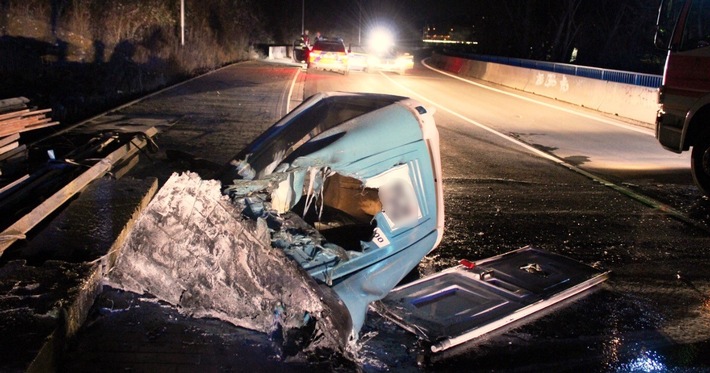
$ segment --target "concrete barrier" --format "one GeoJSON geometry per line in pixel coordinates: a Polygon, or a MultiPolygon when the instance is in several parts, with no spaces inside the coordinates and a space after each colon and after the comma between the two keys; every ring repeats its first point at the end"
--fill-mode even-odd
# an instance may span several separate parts
{"type": "Polygon", "coordinates": [[[604,96],[604,92],[607,82],[599,80],[584,78],[540,70],[531,69],[527,69],[530,79],[529,83],[524,89],[525,91],[586,107],[598,110],[602,103],[604,96]]]}
{"type": "Polygon", "coordinates": [[[613,82],[607,82],[607,87],[604,92],[605,92],[607,99],[603,100],[598,110],[609,113],[614,113],[624,117],[655,125],[658,107],[657,98],[658,90],[654,88],[637,86],[613,82]]]}
{"type": "Polygon", "coordinates": [[[464,77],[475,78],[570,103],[641,122],[652,126],[655,122],[657,107],[657,89],[644,87],[534,69],[446,56],[436,54],[429,59],[429,63],[435,67],[464,77]]]}
{"type": "Polygon", "coordinates": [[[289,55],[287,46],[269,46],[269,50],[268,59],[283,59],[290,58],[290,53],[289,55]]]}
{"type": "Polygon", "coordinates": [[[529,70],[512,66],[500,64],[490,64],[486,69],[486,74],[483,78],[488,81],[501,82],[500,84],[521,90],[523,90],[527,87],[531,77],[529,70]]]}
{"type": "Polygon", "coordinates": [[[484,62],[472,60],[466,60],[466,63],[459,74],[463,76],[474,77],[482,77],[486,76],[488,65],[484,62]]]}

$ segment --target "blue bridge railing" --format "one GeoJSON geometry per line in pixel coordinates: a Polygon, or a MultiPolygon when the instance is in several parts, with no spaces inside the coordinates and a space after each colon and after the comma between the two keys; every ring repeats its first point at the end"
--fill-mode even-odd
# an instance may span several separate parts
{"type": "Polygon", "coordinates": [[[654,88],[660,87],[662,83],[662,75],[645,74],[623,71],[581,66],[570,64],[504,57],[473,54],[466,54],[461,57],[482,61],[535,69],[554,72],[583,77],[654,88]]]}

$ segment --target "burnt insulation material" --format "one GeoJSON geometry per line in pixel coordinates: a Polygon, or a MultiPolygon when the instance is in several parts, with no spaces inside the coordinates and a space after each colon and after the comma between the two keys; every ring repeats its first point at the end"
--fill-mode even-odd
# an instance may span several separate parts
{"type": "Polygon", "coordinates": [[[344,305],[329,288],[318,284],[303,270],[280,250],[271,247],[269,230],[262,219],[252,220],[241,217],[237,208],[220,191],[220,182],[212,180],[203,180],[195,173],[174,174],[159,191],[138,220],[122,251],[117,264],[109,275],[109,282],[117,287],[138,293],[149,293],[177,307],[182,313],[198,317],[213,317],[250,329],[272,334],[275,341],[281,343],[286,353],[336,351],[345,352],[351,328],[350,317],[344,305]]]}

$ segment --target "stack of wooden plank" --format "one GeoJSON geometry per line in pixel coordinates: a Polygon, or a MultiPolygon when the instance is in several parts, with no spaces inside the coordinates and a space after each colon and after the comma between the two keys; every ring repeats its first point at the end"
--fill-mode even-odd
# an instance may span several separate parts
{"type": "Polygon", "coordinates": [[[44,109],[38,110],[27,106],[29,100],[23,97],[12,98],[0,100],[0,187],[17,178],[17,174],[21,174],[22,164],[26,161],[27,153],[26,145],[20,144],[20,133],[46,127],[57,125],[59,123],[46,116],[52,109],[44,109]]]}
{"type": "Polygon", "coordinates": [[[51,126],[57,125],[57,122],[46,116],[52,109],[45,109],[39,110],[28,108],[27,105],[28,99],[21,97],[0,100],[0,141],[6,138],[23,132],[51,126]]]}

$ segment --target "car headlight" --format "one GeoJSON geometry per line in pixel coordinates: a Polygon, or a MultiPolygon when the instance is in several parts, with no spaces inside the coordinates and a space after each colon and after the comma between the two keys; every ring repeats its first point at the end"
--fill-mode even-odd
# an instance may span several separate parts
{"type": "Polygon", "coordinates": [[[385,27],[377,27],[370,32],[369,45],[372,50],[376,53],[383,53],[390,49],[394,44],[394,36],[393,32],[389,29],[385,27]]]}

